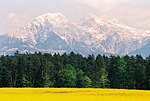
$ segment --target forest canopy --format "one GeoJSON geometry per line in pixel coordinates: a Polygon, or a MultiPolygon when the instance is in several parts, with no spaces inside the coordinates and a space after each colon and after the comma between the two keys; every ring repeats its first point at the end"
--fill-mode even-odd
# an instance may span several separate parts
{"type": "Polygon", "coordinates": [[[72,52],[69,54],[65,53],[61,55],[58,53],[53,54],[47,53],[36,52],[33,54],[29,53],[23,54],[19,54],[21,53],[17,52],[12,56],[4,55],[0,57],[0,87],[70,87],[85,88],[89,87],[94,88],[107,88],[130,89],[142,89],[149,90],[150,88],[150,56],[146,58],[144,58],[140,55],[132,56],[124,55],[126,56],[114,56],[96,55],[98,56],[91,55],[84,57],[80,54],[74,54],[76,53],[72,52]]]}

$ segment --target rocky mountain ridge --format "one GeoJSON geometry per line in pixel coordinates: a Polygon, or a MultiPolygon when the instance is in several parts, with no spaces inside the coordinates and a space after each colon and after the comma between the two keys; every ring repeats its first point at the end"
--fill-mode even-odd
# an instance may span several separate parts
{"type": "Polygon", "coordinates": [[[146,56],[150,54],[149,47],[148,49],[150,42],[150,31],[147,31],[139,30],[111,20],[104,20],[96,16],[89,16],[82,19],[77,23],[75,23],[67,19],[63,14],[59,13],[49,13],[40,16],[36,18],[30,23],[20,29],[16,32],[13,33],[9,35],[1,35],[0,38],[0,54],[10,54],[14,53],[14,51],[18,50],[22,52],[36,52],[34,51],[49,52],[53,53],[57,52],[61,53],[66,52],[68,53],[72,51],[85,55],[92,54],[107,54],[120,55],[133,54],[131,55],[140,54],[146,56]]]}

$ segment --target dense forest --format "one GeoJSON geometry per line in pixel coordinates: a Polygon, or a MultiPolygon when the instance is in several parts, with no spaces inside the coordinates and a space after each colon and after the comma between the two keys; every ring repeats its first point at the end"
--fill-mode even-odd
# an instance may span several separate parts
{"type": "Polygon", "coordinates": [[[1,56],[0,59],[0,87],[72,87],[83,88],[87,87],[100,88],[107,88],[130,89],[143,89],[150,90],[150,56],[144,59],[141,55],[131,56],[125,55],[127,56],[114,56],[96,55],[98,56],[91,55],[84,57],[80,54],[76,54],[72,52],[69,54],[63,53],[65,54],[59,55],[61,54],[55,54],[35,52],[34,54],[27,53],[25,54],[21,54],[17,52],[12,56],[5,55],[7,56],[1,56]]]}

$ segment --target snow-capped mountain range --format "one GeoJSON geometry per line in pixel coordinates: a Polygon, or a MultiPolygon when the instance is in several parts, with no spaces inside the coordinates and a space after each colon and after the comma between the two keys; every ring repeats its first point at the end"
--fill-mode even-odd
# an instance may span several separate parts
{"type": "Polygon", "coordinates": [[[131,55],[140,54],[144,56],[148,56],[150,53],[150,31],[139,30],[134,28],[129,27],[121,23],[119,23],[115,20],[105,20],[100,18],[96,16],[89,16],[82,19],[77,23],[75,23],[69,20],[63,15],[60,13],[47,13],[49,14],[42,15],[36,18],[30,23],[13,33],[6,35],[1,35],[0,38],[0,54],[11,54],[18,50],[22,52],[36,52],[34,51],[49,52],[53,53],[57,52],[61,53],[66,52],[68,53],[72,51],[83,54],[84,55],[93,54],[97,55],[98,54],[103,54],[110,55],[108,54],[119,55],[127,55],[125,54],[131,55]]]}

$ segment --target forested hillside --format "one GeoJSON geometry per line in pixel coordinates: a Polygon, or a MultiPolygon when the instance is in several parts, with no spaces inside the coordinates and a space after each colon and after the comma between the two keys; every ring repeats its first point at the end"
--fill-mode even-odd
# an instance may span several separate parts
{"type": "Polygon", "coordinates": [[[110,57],[103,55],[98,55],[95,57],[94,55],[90,55],[87,57],[83,57],[82,55],[73,53],[67,54],[65,53],[61,55],[60,54],[56,54],[52,55],[48,53],[43,54],[39,52],[40,53],[29,54],[31,53],[21,54],[18,52],[13,56],[1,56],[0,59],[0,87],[75,87],[82,88],[86,87],[103,88],[109,88],[132,89],[150,89],[150,56],[146,58],[146,59],[139,55],[133,56],[110,56],[110,57]]]}

